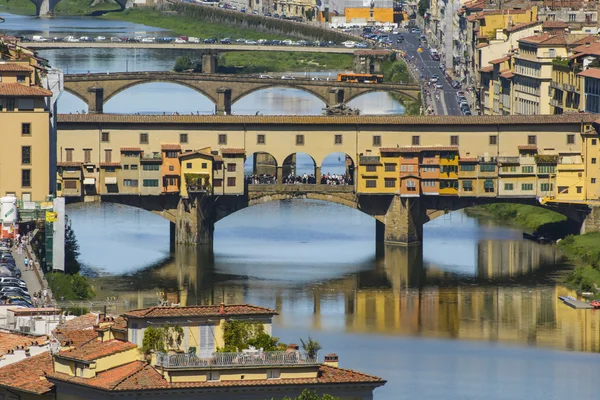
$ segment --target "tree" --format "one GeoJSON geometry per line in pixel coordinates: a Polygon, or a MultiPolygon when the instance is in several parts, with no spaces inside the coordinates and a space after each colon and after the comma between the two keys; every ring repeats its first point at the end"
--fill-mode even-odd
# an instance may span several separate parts
{"type": "Polygon", "coordinates": [[[193,69],[194,66],[190,57],[188,56],[177,57],[174,68],[175,73],[176,72],[182,72],[188,70],[193,69]]]}
{"type": "Polygon", "coordinates": [[[418,14],[422,17],[424,17],[429,8],[429,0],[419,0],[418,7],[418,14]]]}
{"type": "Polygon", "coordinates": [[[328,394],[325,394],[321,396],[318,395],[316,391],[311,391],[307,389],[304,389],[300,395],[294,398],[284,397],[283,400],[339,400],[339,398],[334,397],[328,394]]]}
{"type": "Polygon", "coordinates": [[[78,258],[80,254],[80,248],[77,239],[73,230],[70,225],[67,225],[65,236],[65,272],[68,274],[75,274],[79,272],[81,268],[81,264],[79,263],[78,258]]]}
{"type": "Polygon", "coordinates": [[[278,349],[278,338],[270,335],[266,332],[263,323],[246,321],[235,321],[229,321],[224,324],[223,331],[224,347],[219,349],[219,351],[226,352],[238,352],[251,346],[257,348],[261,348],[265,351],[274,351],[278,349]]]}
{"type": "Polygon", "coordinates": [[[76,298],[81,300],[85,300],[89,299],[93,297],[93,292],[86,278],[77,273],[71,276],[71,288],[76,298]]]}
{"type": "Polygon", "coordinates": [[[316,358],[317,356],[318,351],[322,349],[322,347],[319,343],[318,341],[314,340],[309,336],[306,342],[301,338],[300,340],[303,348],[308,354],[309,358],[316,358]]]}
{"type": "Polygon", "coordinates": [[[156,327],[152,326],[148,327],[144,330],[144,335],[141,350],[143,354],[148,355],[154,352],[164,352],[170,350],[179,350],[184,335],[182,326],[176,325],[171,326],[167,324],[161,327],[156,327]]]}

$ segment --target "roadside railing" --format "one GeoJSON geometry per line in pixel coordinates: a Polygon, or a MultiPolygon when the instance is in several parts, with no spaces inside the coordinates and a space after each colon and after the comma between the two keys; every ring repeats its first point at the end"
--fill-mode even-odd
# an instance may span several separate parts
{"type": "Polygon", "coordinates": [[[200,357],[195,354],[167,354],[161,352],[157,353],[157,360],[156,365],[165,368],[191,368],[214,367],[256,366],[273,366],[296,365],[314,365],[319,364],[317,355],[311,357],[307,352],[295,351],[256,351],[254,352],[245,352],[227,353],[215,352],[211,355],[207,357],[200,357]]]}

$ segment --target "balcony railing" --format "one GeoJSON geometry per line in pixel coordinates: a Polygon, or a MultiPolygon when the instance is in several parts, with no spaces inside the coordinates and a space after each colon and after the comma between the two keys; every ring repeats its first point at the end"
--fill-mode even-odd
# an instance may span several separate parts
{"type": "Polygon", "coordinates": [[[171,368],[175,369],[180,368],[228,367],[251,366],[277,366],[300,365],[319,365],[318,356],[310,357],[307,352],[295,351],[280,351],[264,352],[259,350],[250,352],[224,353],[216,352],[208,357],[200,357],[194,354],[174,354],[158,353],[156,365],[165,368],[171,368]]]}
{"type": "Polygon", "coordinates": [[[550,101],[550,105],[554,107],[561,108],[563,108],[562,102],[556,99],[551,99],[550,101]]]}
{"type": "Polygon", "coordinates": [[[561,89],[561,84],[559,82],[551,81],[550,83],[550,87],[556,89],[561,89]]]}
{"type": "Polygon", "coordinates": [[[519,164],[520,162],[520,157],[518,156],[499,156],[497,159],[498,163],[501,164],[519,164]]]}

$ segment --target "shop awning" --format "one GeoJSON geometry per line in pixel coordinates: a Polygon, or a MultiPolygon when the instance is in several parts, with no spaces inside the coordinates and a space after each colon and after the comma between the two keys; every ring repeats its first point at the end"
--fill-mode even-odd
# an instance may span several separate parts
{"type": "MultiPolygon", "coordinates": [[[[95,178],[84,178],[83,184],[86,185],[95,185],[95,178]]],[[[109,179],[108,177],[107,179],[109,179]]]]}
{"type": "Polygon", "coordinates": [[[105,180],[105,184],[108,185],[113,185],[117,184],[117,178],[115,177],[106,177],[105,180]]]}

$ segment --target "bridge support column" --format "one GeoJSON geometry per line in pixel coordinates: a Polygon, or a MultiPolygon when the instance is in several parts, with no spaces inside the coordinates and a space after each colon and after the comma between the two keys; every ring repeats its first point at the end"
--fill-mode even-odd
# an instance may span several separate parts
{"type": "Polygon", "coordinates": [[[89,94],[88,107],[88,113],[103,113],[104,93],[104,89],[99,87],[91,87],[87,89],[89,94]]]}
{"type": "Polygon", "coordinates": [[[217,91],[217,102],[215,112],[218,115],[231,115],[231,89],[227,88],[218,88],[217,91]]]}
{"type": "Polygon", "coordinates": [[[344,103],[345,98],[344,97],[344,89],[334,88],[329,90],[329,105],[332,106],[338,104],[344,103]]]}
{"type": "Polygon", "coordinates": [[[319,166],[318,165],[315,169],[315,173],[316,183],[319,184],[321,183],[321,167],[319,166]]]}
{"type": "Polygon", "coordinates": [[[580,234],[595,232],[600,232],[600,207],[594,206],[590,206],[590,211],[584,219],[580,229],[580,234]]]}
{"type": "Polygon", "coordinates": [[[388,244],[409,245],[422,243],[423,225],[422,211],[419,198],[402,198],[395,194],[382,221],[377,221],[376,226],[376,241],[388,244]]]}
{"type": "Polygon", "coordinates": [[[276,173],[277,184],[282,184],[283,182],[283,166],[277,166],[276,173]]]}
{"type": "Polygon", "coordinates": [[[193,245],[206,244],[213,244],[214,220],[214,213],[212,207],[212,200],[211,196],[200,195],[193,198],[180,200],[177,209],[175,228],[175,242],[178,244],[189,244],[193,245]]]}
{"type": "Polygon", "coordinates": [[[216,54],[208,53],[206,53],[202,55],[202,73],[208,74],[212,74],[217,73],[218,63],[218,59],[216,54]]]}

